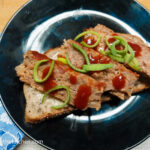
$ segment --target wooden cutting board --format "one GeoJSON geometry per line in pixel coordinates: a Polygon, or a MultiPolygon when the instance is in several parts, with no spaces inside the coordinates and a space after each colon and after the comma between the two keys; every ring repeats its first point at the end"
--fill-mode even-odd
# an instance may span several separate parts
{"type": "MultiPolygon", "coordinates": [[[[16,11],[23,5],[30,0],[0,0],[0,32],[2,32],[2,31],[9,20],[16,11]]],[[[149,10],[150,10],[150,0],[136,0],[140,3],[146,8],[149,10]]],[[[42,1],[41,2],[42,4],[42,1]]]]}

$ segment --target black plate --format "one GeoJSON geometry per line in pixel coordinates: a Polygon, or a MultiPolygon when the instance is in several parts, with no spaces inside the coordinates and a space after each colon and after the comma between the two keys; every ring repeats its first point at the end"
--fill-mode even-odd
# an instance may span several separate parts
{"type": "Polygon", "coordinates": [[[114,1],[106,0],[43,0],[42,2],[39,0],[33,0],[21,9],[13,18],[9,23],[4,32],[0,44],[0,93],[3,100],[2,101],[6,109],[10,116],[17,125],[26,135],[35,140],[43,140],[42,146],[59,150],[82,150],[84,149],[89,150],[93,149],[94,150],[116,150],[128,148],[133,146],[149,136],[150,130],[150,95],[149,90],[133,96],[128,100],[124,102],[120,102],[119,100],[115,99],[113,103],[106,103],[102,105],[102,109],[97,112],[91,109],[90,109],[84,114],[77,112],[73,114],[54,119],[35,125],[26,124],[24,118],[25,100],[22,89],[23,84],[19,82],[14,69],[16,65],[20,64],[23,59],[23,55],[28,49],[36,50],[43,52],[50,48],[58,46],[62,43],[64,38],[72,38],[84,29],[92,26],[92,27],[99,23],[107,26],[118,32],[122,32],[136,34],[143,37],[144,41],[150,42],[150,14],[136,2],[132,0],[112,0],[114,1]]]}

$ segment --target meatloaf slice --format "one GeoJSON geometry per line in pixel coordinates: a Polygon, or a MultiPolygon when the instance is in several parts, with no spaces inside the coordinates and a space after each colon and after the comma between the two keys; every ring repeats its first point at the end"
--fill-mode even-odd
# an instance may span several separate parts
{"type": "MultiPolygon", "coordinates": [[[[132,91],[136,81],[137,81],[138,77],[138,75],[125,67],[125,66],[117,62],[112,60],[96,51],[95,50],[86,48],[80,45],[79,43],[72,40],[68,40],[63,43],[65,44],[60,47],[53,49],[48,50],[45,54],[50,58],[53,59],[57,59],[57,57],[65,57],[66,52],[68,52],[71,63],[77,67],[81,68],[82,66],[85,62],[83,55],[79,52],[73,48],[72,43],[78,44],[81,47],[86,51],[89,57],[99,57],[100,54],[102,56],[99,62],[94,62],[97,63],[103,62],[103,60],[109,60],[111,61],[109,62],[114,64],[114,67],[111,69],[109,69],[102,71],[90,73],[90,76],[97,80],[97,81],[101,81],[105,83],[106,85],[105,89],[104,90],[105,92],[108,91],[112,92],[112,94],[120,98],[120,99],[124,99],[127,97],[131,96],[132,91]],[[115,89],[115,88],[112,81],[117,75],[121,75],[120,74],[124,75],[125,79],[125,86],[121,89],[115,89]]],[[[92,61],[91,63],[93,63],[92,61]]]]}
{"type": "MultiPolygon", "coordinates": [[[[46,71],[46,75],[47,73],[52,60],[47,57],[47,56],[34,51],[29,51],[25,54],[23,63],[16,67],[16,71],[18,76],[19,76],[20,81],[24,82],[34,88],[40,91],[44,92],[57,85],[64,85],[69,87],[71,94],[71,96],[69,104],[83,110],[89,107],[92,108],[96,108],[97,110],[100,108],[101,100],[101,96],[103,92],[103,89],[105,85],[103,82],[99,82],[87,75],[76,72],[66,65],[59,62],[55,61],[55,65],[52,74],[47,81],[41,84],[35,82],[33,78],[33,70],[35,65],[39,60],[43,59],[47,59],[50,61],[40,66],[38,70],[38,75],[40,79],[46,71]],[[76,78],[76,83],[74,84],[71,83],[70,78],[72,76],[76,78]]],[[[67,94],[65,90],[60,90],[54,93],[53,92],[53,96],[63,101],[65,101],[67,94]]]]}
{"type": "MultiPolygon", "coordinates": [[[[98,51],[102,49],[105,50],[107,46],[106,45],[105,40],[106,36],[108,39],[113,38],[113,36],[119,36],[124,38],[133,49],[135,52],[135,54],[139,53],[137,54],[139,55],[135,55],[135,56],[138,61],[139,61],[141,70],[140,73],[145,75],[146,76],[150,78],[150,47],[149,47],[138,37],[134,35],[128,34],[116,33],[112,30],[103,25],[98,24],[98,25],[93,28],[85,29],[87,30],[91,30],[96,32],[100,34],[101,36],[101,40],[99,44],[96,48],[97,52],[98,51]]],[[[84,37],[85,38],[89,37],[87,36],[92,36],[96,41],[96,36],[90,35],[90,34],[84,37]]]]}

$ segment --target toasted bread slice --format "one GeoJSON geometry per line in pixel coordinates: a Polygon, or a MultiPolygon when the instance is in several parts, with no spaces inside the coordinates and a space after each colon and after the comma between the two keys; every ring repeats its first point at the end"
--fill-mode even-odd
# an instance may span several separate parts
{"type": "Polygon", "coordinates": [[[51,106],[58,105],[62,104],[63,102],[54,98],[48,95],[43,104],[41,104],[41,100],[43,96],[43,93],[37,90],[26,84],[24,84],[23,90],[24,88],[24,93],[26,100],[25,118],[25,121],[29,123],[36,123],[40,122],[49,118],[54,118],[54,117],[69,113],[76,109],[75,108],[71,106],[64,107],[63,109],[55,109],[51,108],[51,106]]]}
{"type": "MultiPolygon", "coordinates": [[[[49,96],[48,95],[44,102],[45,103],[41,104],[41,100],[43,96],[43,93],[31,87],[30,85],[24,84],[23,88],[26,101],[25,116],[25,121],[29,123],[38,123],[42,121],[46,120],[50,118],[54,118],[65,114],[68,114],[76,110],[74,107],[70,106],[65,107],[62,109],[52,109],[51,106],[58,105],[62,104],[63,102],[53,97],[49,96]]],[[[102,101],[104,102],[109,100],[111,98],[107,96],[102,96],[102,101]]]]}

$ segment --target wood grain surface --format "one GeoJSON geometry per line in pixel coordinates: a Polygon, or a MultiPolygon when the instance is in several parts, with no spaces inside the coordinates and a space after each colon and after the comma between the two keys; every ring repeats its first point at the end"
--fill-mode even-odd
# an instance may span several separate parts
{"type": "MultiPolygon", "coordinates": [[[[0,32],[2,32],[2,31],[10,19],[17,10],[23,5],[30,0],[0,0],[0,32]]],[[[149,10],[150,10],[150,0],[136,0],[140,3],[146,8],[149,10]]]]}

